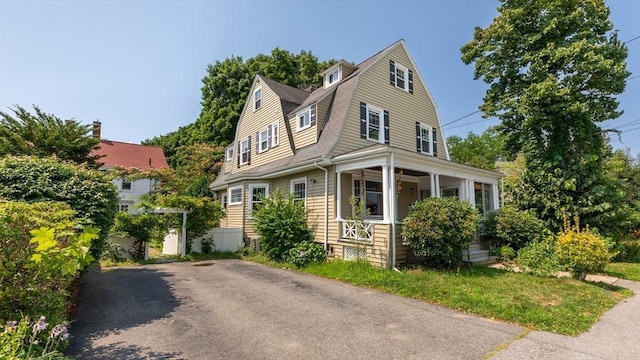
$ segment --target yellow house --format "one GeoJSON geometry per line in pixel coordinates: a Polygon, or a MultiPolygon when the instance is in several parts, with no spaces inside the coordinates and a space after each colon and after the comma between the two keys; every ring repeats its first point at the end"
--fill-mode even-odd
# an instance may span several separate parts
{"type": "MultiPolygon", "coordinates": [[[[323,88],[300,90],[261,76],[256,76],[237,126],[234,143],[226,149],[224,165],[219,177],[209,186],[227,210],[227,217],[220,222],[222,228],[241,228],[245,240],[258,239],[251,214],[262,195],[267,195],[277,188],[294,194],[295,198],[304,200],[310,211],[309,221],[316,242],[322,243],[329,254],[342,259],[365,257],[374,265],[388,268],[412,260],[412,253],[401,237],[401,224],[412,202],[428,197],[452,196],[469,202],[484,213],[498,208],[498,186],[501,174],[451,162],[449,156],[436,106],[406,47],[404,40],[400,40],[356,66],[341,60],[323,73],[323,88]],[[356,230],[349,198],[353,195],[366,197],[365,241],[354,239],[356,230]]],[[[487,259],[487,252],[475,244],[463,256],[464,261],[481,261],[487,259]]]]}

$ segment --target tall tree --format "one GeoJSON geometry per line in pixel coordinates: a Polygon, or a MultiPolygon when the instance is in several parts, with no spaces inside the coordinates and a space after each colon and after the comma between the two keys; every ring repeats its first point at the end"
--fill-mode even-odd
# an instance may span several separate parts
{"type": "Polygon", "coordinates": [[[522,152],[525,160],[524,187],[517,200],[521,207],[532,208],[553,227],[560,228],[563,212],[581,215],[584,223],[596,226],[606,223],[613,214],[618,198],[603,171],[603,165],[610,151],[605,145],[598,122],[619,117],[621,113],[615,96],[624,91],[629,73],[626,69],[627,48],[618,38],[608,17],[610,12],[602,0],[500,0],[499,14],[486,29],[476,28],[472,40],[461,48],[462,60],[467,64],[475,62],[475,78],[484,80],[490,86],[480,108],[486,117],[498,117],[502,122],[498,128],[506,137],[506,150],[513,154],[522,152]]]}
{"type": "Polygon", "coordinates": [[[480,135],[469,132],[466,138],[455,135],[447,137],[447,144],[451,158],[455,162],[490,170],[495,170],[497,161],[506,160],[507,158],[504,148],[504,138],[498,131],[496,127],[490,127],[480,135]]]}
{"type": "Polygon", "coordinates": [[[240,56],[234,56],[207,66],[207,74],[203,79],[201,107],[200,115],[196,121],[173,132],[144,141],[143,144],[162,146],[170,164],[174,168],[178,166],[180,156],[177,149],[181,146],[199,144],[207,144],[213,146],[225,146],[233,141],[234,132],[255,75],[259,74],[293,87],[303,89],[312,85],[317,87],[322,85],[322,80],[319,75],[323,70],[335,63],[335,60],[320,62],[311,52],[301,51],[298,55],[282,49],[274,48],[270,55],[260,54],[245,61],[240,56]]]}
{"type": "Polygon", "coordinates": [[[74,119],[62,120],[55,115],[46,113],[36,106],[33,106],[34,115],[19,105],[11,109],[13,115],[0,111],[0,156],[11,155],[27,155],[41,157],[54,156],[62,160],[72,161],[79,164],[86,163],[91,167],[97,167],[97,157],[90,152],[98,147],[99,139],[91,137],[91,125],[83,125],[74,119]]]}

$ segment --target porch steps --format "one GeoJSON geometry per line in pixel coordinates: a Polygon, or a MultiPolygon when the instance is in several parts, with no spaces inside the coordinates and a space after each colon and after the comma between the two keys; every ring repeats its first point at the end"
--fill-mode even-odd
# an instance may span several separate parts
{"type": "Polygon", "coordinates": [[[478,263],[489,262],[494,259],[489,256],[489,250],[483,249],[481,244],[477,242],[472,242],[467,250],[463,250],[462,259],[464,262],[471,263],[478,263]]]}

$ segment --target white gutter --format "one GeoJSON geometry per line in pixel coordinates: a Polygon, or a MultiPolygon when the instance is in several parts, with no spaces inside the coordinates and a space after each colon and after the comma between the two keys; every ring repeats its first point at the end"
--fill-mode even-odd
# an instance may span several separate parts
{"type": "Polygon", "coordinates": [[[328,250],[328,171],[326,168],[319,166],[317,162],[312,165],[324,171],[325,175],[324,180],[324,234],[324,246],[325,254],[328,250]]]}

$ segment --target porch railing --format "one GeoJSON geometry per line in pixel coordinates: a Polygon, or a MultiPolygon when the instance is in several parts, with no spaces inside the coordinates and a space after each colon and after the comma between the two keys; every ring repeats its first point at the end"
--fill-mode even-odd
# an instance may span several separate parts
{"type": "Polygon", "coordinates": [[[358,220],[343,220],[341,228],[342,228],[341,237],[343,239],[362,242],[372,242],[373,238],[373,224],[365,222],[358,220]]]}

